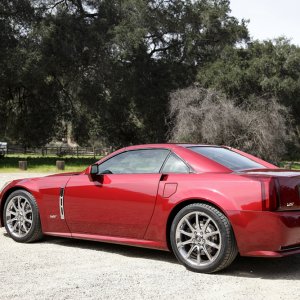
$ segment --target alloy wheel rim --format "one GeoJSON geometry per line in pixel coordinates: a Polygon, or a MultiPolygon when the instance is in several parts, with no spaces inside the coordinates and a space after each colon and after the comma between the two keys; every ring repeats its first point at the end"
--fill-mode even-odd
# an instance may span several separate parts
{"type": "Polygon", "coordinates": [[[6,222],[9,232],[14,236],[18,238],[25,237],[29,232],[32,226],[33,214],[32,207],[29,201],[25,197],[19,196],[14,196],[9,202],[6,209],[6,222]]]}
{"type": "Polygon", "coordinates": [[[191,212],[184,216],[179,222],[176,228],[176,245],[179,252],[183,259],[187,261],[191,265],[199,267],[203,266],[207,266],[215,261],[219,255],[222,245],[220,229],[213,219],[205,213],[201,212],[191,212]]]}

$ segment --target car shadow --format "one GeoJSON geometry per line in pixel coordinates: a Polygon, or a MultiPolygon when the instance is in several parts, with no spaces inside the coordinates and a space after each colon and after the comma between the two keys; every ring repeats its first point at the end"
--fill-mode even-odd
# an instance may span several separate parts
{"type": "Polygon", "coordinates": [[[281,258],[266,258],[246,257],[242,257],[238,256],[234,262],[222,273],[224,275],[253,278],[269,279],[280,280],[284,279],[287,280],[300,280],[300,255],[294,255],[281,258]]]}
{"type": "Polygon", "coordinates": [[[173,263],[178,263],[176,259],[173,254],[167,251],[149,249],[147,248],[136,247],[124,245],[107,243],[96,241],[84,240],[76,239],[62,238],[47,236],[40,242],[45,243],[53,244],[65,247],[71,247],[94,251],[102,251],[115,254],[127,256],[127,257],[140,258],[173,263]]]}
{"type": "MultiPolygon", "coordinates": [[[[253,278],[299,280],[300,278],[300,255],[295,255],[283,258],[262,258],[242,257],[238,256],[231,266],[218,274],[226,276],[232,276],[253,278]]],[[[104,243],[92,241],[48,237],[43,241],[46,243],[52,243],[68,247],[76,247],[84,249],[99,251],[103,251],[129,257],[146,259],[158,261],[164,261],[170,263],[179,264],[177,260],[173,254],[169,252],[143,248],[134,247],[122,245],[104,243]]]]}
{"type": "MultiPolygon", "coordinates": [[[[279,280],[285,279],[286,280],[300,280],[300,255],[294,255],[282,258],[264,258],[242,257],[238,256],[232,264],[226,269],[217,274],[221,276],[230,276],[252,278],[270,279],[279,280]]],[[[80,248],[91,251],[102,251],[134,258],[141,258],[156,261],[162,261],[180,265],[174,255],[170,252],[122,245],[98,242],[99,241],[93,241],[73,239],[48,236],[38,243],[53,244],[64,247],[80,248]]],[[[3,234],[8,237],[7,233],[3,234]]]]}

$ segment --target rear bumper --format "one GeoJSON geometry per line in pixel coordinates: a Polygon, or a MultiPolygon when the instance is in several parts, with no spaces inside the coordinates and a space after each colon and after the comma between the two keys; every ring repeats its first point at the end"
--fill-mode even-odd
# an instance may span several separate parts
{"type": "Polygon", "coordinates": [[[281,257],[290,255],[300,253],[300,211],[276,212],[254,211],[230,211],[228,216],[231,222],[235,235],[239,249],[240,255],[245,256],[277,257],[281,257]]]}

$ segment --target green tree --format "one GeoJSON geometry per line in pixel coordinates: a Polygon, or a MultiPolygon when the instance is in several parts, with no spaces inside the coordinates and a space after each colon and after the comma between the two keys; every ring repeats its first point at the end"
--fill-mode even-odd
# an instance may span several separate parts
{"type": "Polygon", "coordinates": [[[295,134],[294,138],[288,145],[290,157],[299,157],[300,133],[300,48],[290,43],[290,41],[284,38],[260,42],[258,41],[249,42],[246,47],[238,48],[226,47],[218,60],[207,64],[198,70],[197,80],[202,86],[214,88],[223,92],[229,97],[237,98],[240,104],[251,101],[255,105],[259,98],[269,99],[275,96],[283,106],[289,107],[295,120],[294,127],[295,134]]]}
{"type": "Polygon", "coordinates": [[[44,18],[38,31],[41,35],[41,47],[43,56],[50,60],[47,65],[52,67],[52,75],[61,85],[63,103],[67,105],[65,118],[73,122],[74,135],[83,142],[91,137],[89,133],[99,130],[99,138],[104,138],[111,144],[117,146],[142,142],[156,142],[165,140],[166,128],[165,120],[169,95],[172,90],[189,85],[194,81],[198,67],[206,62],[214,60],[226,45],[232,45],[247,38],[247,30],[244,22],[240,23],[233,17],[229,16],[229,1],[212,0],[208,1],[153,1],[136,0],[114,1],[77,1],[45,1],[39,3],[40,9],[44,9],[44,18]],[[77,120],[85,120],[85,126],[78,126],[77,120]]]}
{"type": "Polygon", "coordinates": [[[188,86],[195,81],[197,71],[200,67],[218,59],[225,46],[233,47],[236,43],[249,40],[246,25],[230,15],[229,0],[173,1],[161,0],[25,0],[11,1],[5,0],[0,3],[1,37],[1,47],[6,48],[0,53],[1,74],[0,102],[1,118],[0,136],[32,146],[43,144],[69,130],[55,130],[71,124],[73,138],[82,145],[97,141],[105,142],[115,147],[135,143],[164,141],[166,137],[166,118],[169,95],[172,90],[188,86]]]}
{"type": "Polygon", "coordinates": [[[0,44],[1,50],[0,62],[1,66],[0,85],[1,127],[0,130],[0,137],[20,143],[26,147],[31,146],[39,146],[43,145],[52,139],[56,123],[59,100],[58,95],[58,87],[51,79],[45,69],[42,56],[39,48],[39,44],[34,33],[33,26],[36,15],[30,1],[24,0],[17,1],[2,1],[0,5],[0,25],[3,29],[0,36],[1,40],[0,44]]]}
{"type": "Polygon", "coordinates": [[[281,38],[273,41],[266,41],[262,42],[256,41],[248,43],[245,48],[236,48],[226,47],[219,59],[199,69],[197,79],[200,84],[206,87],[213,87],[224,92],[228,95],[232,97],[238,98],[241,102],[254,96],[272,97],[277,97],[282,104],[292,108],[292,112],[300,125],[300,48],[291,44],[288,39],[281,38]]]}

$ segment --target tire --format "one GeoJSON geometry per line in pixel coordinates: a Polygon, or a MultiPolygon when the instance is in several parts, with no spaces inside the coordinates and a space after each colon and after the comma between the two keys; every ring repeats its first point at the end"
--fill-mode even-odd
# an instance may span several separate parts
{"type": "Polygon", "coordinates": [[[33,195],[28,192],[24,190],[17,190],[10,195],[5,203],[3,215],[4,223],[7,232],[9,236],[17,242],[26,243],[34,242],[40,240],[43,236],[38,208],[37,203],[33,195]]]}
{"type": "Polygon", "coordinates": [[[202,273],[213,273],[221,270],[227,267],[233,262],[237,255],[238,251],[235,239],[231,225],[226,216],[213,206],[201,203],[195,203],[186,206],[179,211],[173,220],[170,231],[170,240],[172,249],[178,261],[191,271],[202,273]]]}

